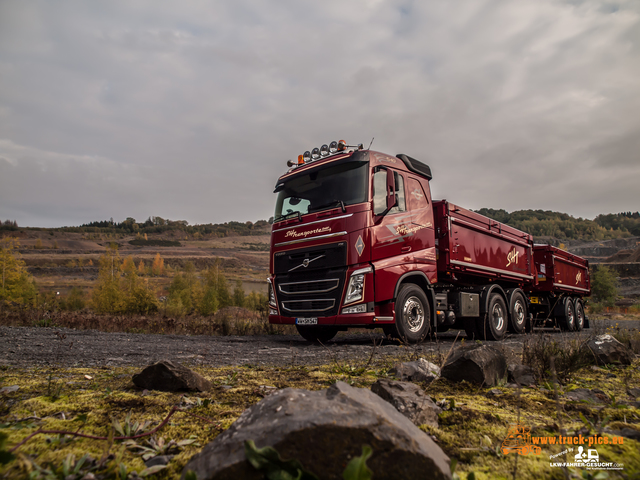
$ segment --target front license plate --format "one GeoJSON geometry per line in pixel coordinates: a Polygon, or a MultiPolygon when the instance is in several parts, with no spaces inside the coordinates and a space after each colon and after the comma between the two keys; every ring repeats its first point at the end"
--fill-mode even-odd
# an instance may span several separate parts
{"type": "Polygon", "coordinates": [[[314,318],[296,318],[296,324],[299,325],[315,325],[319,322],[317,317],[312,317],[314,318]]]}

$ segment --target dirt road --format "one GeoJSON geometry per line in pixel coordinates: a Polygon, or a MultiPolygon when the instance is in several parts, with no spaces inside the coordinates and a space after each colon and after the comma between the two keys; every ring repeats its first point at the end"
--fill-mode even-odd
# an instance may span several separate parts
{"type": "MultiPolygon", "coordinates": [[[[393,341],[384,340],[381,332],[375,330],[368,333],[341,333],[326,346],[312,345],[296,335],[230,336],[197,336],[114,333],[54,328],[0,327],[0,365],[31,367],[56,365],[74,367],[123,366],[143,366],[162,359],[176,360],[184,364],[218,366],[245,365],[311,365],[328,363],[334,361],[362,361],[370,357],[375,341],[378,345],[375,352],[376,358],[397,357],[411,353],[423,355],[446,355],[458,334],[458,342],[465,337],[464,332],[455,330],[440,334],[437,338],[417,346],[405,347],[393,341]]],[[[508,337],[499,344],[517,354],[526,338],[545,333],[560,340],[586,337],[594,332],[601,333],[618,322],[622,328],[640,329],[640,320],[591,320],[592,328],[579,333],[566,334],[549,330],[541,330],[529,335],[517,335],[508,337]]]]}

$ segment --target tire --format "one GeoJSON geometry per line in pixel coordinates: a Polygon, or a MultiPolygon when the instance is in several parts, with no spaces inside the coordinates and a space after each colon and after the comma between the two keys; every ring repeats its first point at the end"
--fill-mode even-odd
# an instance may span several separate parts
{"type": "Polygon", "coordinates": [[[523,334],[526,328],[528,313],[527,304],[524,295],[518,291],[513,293],[511,297],[509,312],[509,323],[508,328],[510,332],[518,334],[523,334]]]}
{"type": "Polygon", "coordinates": [[[568,331],[575,331],[575,315],[574,304],[569,296],[563,299],[562,315],[558,316],[558,320],[561,330],[568,331]]]}
{"type": "Polygon", "coordinates": [[[406,343],[419,343],[425,338],[429,331],[431,318],[430,306],[423,290],[415,284],[405,284],[401,288],[395,304],[395,314],[397,337],[406,343]]]}
{"type": "Polygon", "coordinates": [[[299,334],[306,340],[312,343],[325,343],[332,339],[338,333],[338,328],[333,327],[313,326],[296,325],[299,334]]]}
{"type": "Polygon", "coordinates": [[[585,318],[584,307],[583,303],[581,299],[576,297],[573,301],[575,316],[575,331],[581,331],[585,326],[585,318]]]}
{"type": "Polygon", "coordinates": [[[498,292],[493,292],[490,297],[488,309],[483,319],[468,319],[465,323],[465,330],[470,338],[498,341],[505,337],[508,327],[508,315],[505,301],[498,292]]]}

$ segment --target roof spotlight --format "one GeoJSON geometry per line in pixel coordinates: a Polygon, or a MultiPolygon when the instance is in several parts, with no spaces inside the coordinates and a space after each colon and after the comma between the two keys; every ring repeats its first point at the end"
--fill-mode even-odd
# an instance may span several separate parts
{"type": "Polygon", "coordinates": [[[338,144],[336,141],[332,141],[329,145],[329,149],[330,153],[334,154],[335,153],[338,151],[338,144]]]}
{"type": "Polygon", "coordinates": [[[343,151],[345,150],[347,145],[345,140],[340,140],[338,143],[338,151],[343,151]]]}
{"type": "Polygon", "coordinates": [[[290,167],[294,167],[292,166],[296,165],[298,164],[292,161],[293,160],[288,160],[287,162],[287,166],[290,167]]]}
{"type": "Polygon", "coordinates": [[[320,151],[316,146],[311,152],[311,156],[313,160],[320,158],[320,151]]]}
{"type": "Polygon", "coordinates": [[[303,159],[304,163],[307,163],[311,161],[311,152],[309,151],[305,151],[303,155],[303,159]]]}
{"type": "Polygon", "coordinates": [[[328,145],[324,144],[323,144],[320,149],[320,152],[321,156],[325,157],[329,155],[329,149],[328,145]]]}

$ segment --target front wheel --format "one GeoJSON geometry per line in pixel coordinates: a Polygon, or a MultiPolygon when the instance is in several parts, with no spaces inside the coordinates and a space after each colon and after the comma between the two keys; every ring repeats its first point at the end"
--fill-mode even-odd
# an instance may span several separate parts
{"type": "Polygon", "coordinates": [[[325,343],[332,339],[337,333],[338,329],[334,327],[312,326],[296,325],[299,334],[306,340],[313,343],[319,342],[320,343],[325,343]]]}
{"type": "Polygon", "coordinates": [[[423,290],[415,284],[405,284],[401,288],[395,304],[395,314],[397,337],[407,343],[419,343],[425,338],[430,329],[430,318],[431,320],[430,307],[427,298],[423,290]]]}

